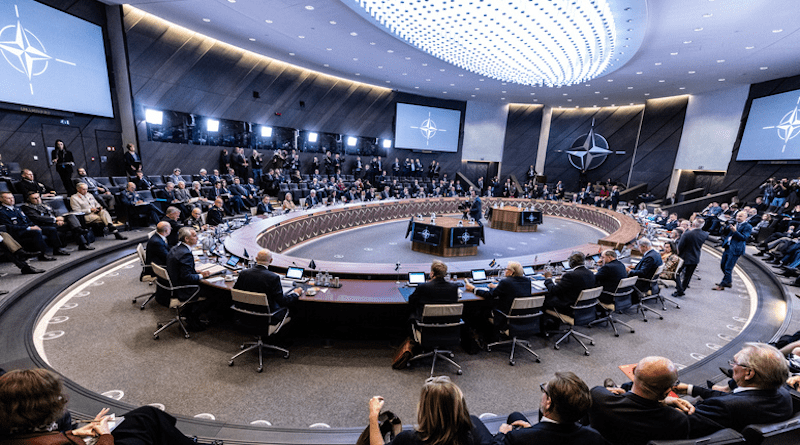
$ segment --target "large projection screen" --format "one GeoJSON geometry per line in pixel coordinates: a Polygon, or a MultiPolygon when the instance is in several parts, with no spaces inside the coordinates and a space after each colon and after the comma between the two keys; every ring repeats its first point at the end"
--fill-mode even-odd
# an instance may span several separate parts
{"type": "Polygon", "coordinates": [[[113,112],[103,36],[101,27],[31,0],[8,0],[0,3],[0,66],[0,101],[25,107],[51,109],[113,118],[113,112]]]}
{"type": "Polygon", "coordinates": [[[737,157],[737,161],[755,161],[796,160],[800,159],[800,114],[798,110],[800,106],[800,89],[788,92],[755,99],[752,102],[737,157]]]}
{"type": "Polygon", "coordinates": [[[425,150],[449,152],[457,152],[460,129],[461,112],[457,110],[397,103],[395,130],[395,147],[401,149],[425,150]]]}

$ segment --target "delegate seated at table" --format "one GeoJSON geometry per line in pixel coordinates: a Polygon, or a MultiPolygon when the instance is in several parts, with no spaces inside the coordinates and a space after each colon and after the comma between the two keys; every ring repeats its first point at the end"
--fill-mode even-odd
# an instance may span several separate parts
{"type": "Polygon", "coordinates": [[[271,312],[291,306],[299,297],[302,293],[302,288],[298,287],[284,294],[281,287],[280,276],[273,272],[268,270],[268,266],[272,261],[272,255],[270,251],[266,249],[261,249],[256,256],[256,264],[251,268],[241,271],[233,289],[266,294],[269,303],[271,312]]]}

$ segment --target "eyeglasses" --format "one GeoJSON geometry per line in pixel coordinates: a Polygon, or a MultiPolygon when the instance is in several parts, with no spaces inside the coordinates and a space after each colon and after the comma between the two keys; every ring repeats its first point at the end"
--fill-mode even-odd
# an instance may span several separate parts
{"type": "Polygon", "coordinates": [[[731,367],[738,366],[746,368],[750,368],[750,366],[746,364],[742,364],[735,361],[735,359],[733,360],[729,360],[728,363],[731,367]]]}
{"type": "Polygon", "coordinates": [[[549,394],[547,390],[547,383],[540,383],[539,387],[540,387],[541,392],[549,396],[549,394]]]}

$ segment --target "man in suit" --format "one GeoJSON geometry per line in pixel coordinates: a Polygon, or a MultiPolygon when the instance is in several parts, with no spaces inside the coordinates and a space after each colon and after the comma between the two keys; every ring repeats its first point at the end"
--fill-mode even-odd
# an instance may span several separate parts
{"type": "Polygon", "coordinates": [[[77,217],[73,214],[61,215],[50,206],[43,203],[38,193],[30,193],[27,198],[27,202],[20,208],[32,223],[40,227],[49,227],[53,228],[58,232],[66,235],[71,232],[78,240],[79,250],[95,250],[90,246],[87,238],[88,230],[83,227],[77,217]]]}
{"type": "Polygon", "coordinates": [[[171,232],[171,225],[165,221],[157,223],[156,232],[148,240],[146,247],[145,266],[142,271],[142,275],[152,275],[150,265],[155,264],[165,267],[166,265],[169,248],[167,239],[171,232]]]}
{"type": "Polygon", "coordinates": [[[616,212],[620,198],[620,196],[619,187],[615,184],[612,188],[609,198],[610,200],[610,205],[609,207],[616,212]]]}
{"type": "Polygon", "coordinates": [[[641,238],[637,244],[642,256],[641,260],[637,263],[635,267],[628,266],[628,277],[636,276],[642,279],[637,281],[636,288],[643,294],[647,292],[652,286],[657,284],[643,280],[651,280],[658,268],[663,262],[659,254],[652,247],[650,240],[646,238],[641,238]]]}
{"type": "Polygon", "coordinates": [[[178,238],[178,234],[181,227],[180,221],[181,211],[176,207],[171,206],[166,209],[166,213],[164,217],[160,223],[165,222],[169,224],[171,228],[170,232],[167,237],[167,242],[169,247],[171,248],[177,245],[179,241],[178,238]]]}
{"type": "Polygon", "coordinates": [[[28,169],[23,169],[21,175],[21,181],[16,184],[17,192],[24,196],[32,192],[37,192],[43,197],[52,197],[56,196],[55,189],[35,180],[33,172],[28,169]]]}
{"type": "Polygon", "coordinates": [[[480,197],[475,193],[474,189],[470,188],[470,193],[471,205],[469,211],[469,217],[476,221],[480,221],[482,217],[482,203],[480,197]]]}
{"type": "Polygon", "coordinates": [[[680,238],[677,246],[680,257],[684,260],[683,272],[683,277],[681,281],[676,280],[676,290],[672,296],[683,296],[686,288],[688,288],[693,274],[698,265],[703,245],[708,237],[708,232],[702,231],[705,223],[704,218],[696,217],[692,224],[692,228],[684,233],[680,238]]]}
{"type": "Polygon", "coordinates": [[[752,230],[752,226],[746,222],[747,218],[747,211],[739,211],[736,215],[735,222],[728,225],[727,232],[723,243],[724,251],[720,264],[723,274],[723,278],[712,290],[721,290],[732,287],[732,272],[739,257],[744,253],[747,239],[748,239],[752,230]]]}
{"type": "MultiPolygon", "coordinates": [[[[179,243],[169,251],[166,261],[166,270],[174,287],[193,285],[198,285],[201,279],[206,278],[211,274],[207,271],[197,272],[195,268],[195,263],[192,249],[198,240],[195,230],[188,227],[182,227],[178,233],[179,243]]],[[[207,308],[210,303],[200,305],[194,305],[183,312],[188,318],[187,328],[191,330],[202,330],[208,322],[201,322],[198,316],[200,312],[207,308]]],[[[176,290],[174,296],[182,302],[186,301],[196,293],[194,288],[176,290]]]]}
{"type": "Polygon", "coordinates": [[[601,256],[601,266],[595,275],[595,286],[603,286],[604,291],[598,299],[605,304],[610,304],[614,302],[614,298],[606,293],[615,293],[621,279],[628,278],[628,274],[625,265],[617,259],[617,255],[615,251],[611,249],[606,249],[601,256]]]}
{"type": "Polygon", "coordinates": [[[731,362],[733,377],[737,387],[730,392],[713,391],[704,387],[681,383],[674,388],[678,394],[689,394],[695,397],[701,397],[703,401],[696,404],[694,416],[707,420],[694,427],[697,436],[710,434],[720,429],[731,428],[740,432],[749,424],[765,424],[785,421],[792,417],[793,410],[791,397],[785,386],[789,373],[786,359],[776,347],[762,343],[747,343],[734,357],[731,362]]]}
{"type": "Polygon", "coordinates": [[[164,213],[151,203],[146,203],[136,189],[136,185],[132,182],[128,182],[126,190],[121,191],[120,198],[123,205],[125,205],[130,215],[140,215],[148,217],[148,223],[157,224],[163,214],[164,213]]]}
{"type": "Polygon", "coordinates": [[[88,193],[88,186],[81,182],[76,185],[77,193],[70,197],[70,206],[74,212],[80,212],[84,213],[84,218],[87,224],[97,223],[98,222],[107,227],[110,233],[114,235],[117,240],[125,240],[128,238],[121,235],[113,223],[113,219],[106,209],[102,208],[92,194],[88,193]]]}
{"type": "Polygon", "coordinates": [[[269,250],[263,249],[256,254],[256,264],[251,268],[243,270],[239,275],[233,289],[236,289],[253,292],[264,293],[269,301],[270,311],[274,312],[282,308],[287,308],[295,302],[302,293],[302,288],[297,287],[286,293],[283,293],[279,275],[267,269],[272,260],[272,255],[269,250]]]}
{"type": "Polygon", "coordinates": [[[409,297],[408,302],[412,309],[412,319],[421,320],[424,307],[427,304],[445,304],[456,303],[458,300],[458,286],[445,280],[448,270],[447,265],[440,261],[434,260],[431,266],[431,280],[419,285],[409,297]]]}
{"type": "Polygon", "coordinates": [[[45,237],[49,237],[53,247],[54,254],[59,255],[68,255],[67,251],[62,251],[60,241],[58,238],[57,231],[53,228],[42,228],[31,223],[21,210],[15,207],[15,199],[12,193],[3,191],[0,195],[0,225],[5,225],[10,234],[16,239],[23,243],[27,242],[31,247],[29,250],[41,252],[37,258],[41,261],[55,261],[55,259],[46,255],[45,252],[47,248],[45,237]]]}
{"type": "Polygon", "coordinates": [[[509,312],[514,299],[518,297],[527,297],[531,296],[531,279],[523,275],[523,269],[520,263],[513,261],[509,261],[505,270],[506,276],[496,284],[492,283],[488,285],[489,290],[479,289],[469,282],[465,283],[465,290],[473,293],[493,303],[493,307],[507,314],[509,312]]]}
{"type": "Polygon", "coordinates": [[[22,274],[36,274],[46,272],[43,270],[30,266],[26,261],[26,256],[29,252],[24,251],[8,233],[4,232],[0,232],[0,260],[6,260],[12,262],[20,269],[22,274]],[[14,246],[13,250],[10,246],[14,246]]]}
{"type": "MultiPolygon", "coordinates": [[[[589,410],[590,425],[595,429],[607,440],[615,445],[644,445],[651,440],[670,440],[687,439],[696,435],[692,434],[691,422],[693,416],[663,403],[678,378],[677,368],[669,359],[662,357],[647,357],[639,361],[634,371],[633,387],[627,392],[620,388],[595,387],[591,389],[592,404],[589,410]]],[[[690,404],[677,398],[677,404],[684,403],[683,410],[691,410],[690,404]]]]}
{"type": "Polygon", "coordinates": [[[305,200],[305,207],[306,209],[319,205],[320,203],[319,199],[316,196],[316,190],[311,189],[313,190],[310,190],[309,195],[305,200]]]}
{"type": "Polygon", "coordinates": [[[578,297],[583,290],[595,287],[595,279],[594,274],[585,267],[585,255],[580,252],[575,252],[569,258],[569,264],[570,270],[562,275],[558,283],[554,282],[551,271],[545,272],[545,282],[548,292],[545,298],[544,307],[547,309],[555,308],[562,314],[571,314],[571,306],[576,302],[578,297]]]}
{"type": "Polygon", "coordinates": [[[537,424],[531,425],[526,417],[518,412],[511,413],[504,424],[500,425],[498,434],[492,436],[482,422],[478,421],[474,426],[481,444],[502,445],[550,444],[567,445],[603,445],[608,444],[599,433],[590,427],[577,423],[587,412],[591,404],[591,396],[588,386],[572,372],[556,372],[554,377],[549,382],[539,385],[542,394],[539,405],[541,419],[537,424]]]}
{"type": "Polygon", "coordinates": [[[85,169],[82,167],[77,169],[78,179],[76,185],[81,182],[87,185],[89,193],[91,193],[98,201],[102,201],[105,207],[110,210],[114,210],[115,206],[115,199],[112,193],[102,184],[93,178],[88,176],[85,169]]]}
{"type": "Polygon", "coordinates": [[[156,187],[154,185],[147,177],[145,177],[143,171],[137,171],[135,177],[130,180],[135,184],[137,190],[141,191],[144,190],[150,190],[156,187]]]}
{"type": "Polygon", "coordinates": [[[137,173],[135,172],[141,171],[142,165],[141,160],[136,151],[135,146],[131,143],[126,145],[127,150],[124,156],[125,169],[128,176],[132,177],[137,173]]]}
{"type": "Polygon", "coordinates": [[[225,210],[224,209],[224,202],[222,197],[215,198],[214,204],[208,211],[206,221],[209,226],[216,226],[220,224],[224,223],[225,210]]]}

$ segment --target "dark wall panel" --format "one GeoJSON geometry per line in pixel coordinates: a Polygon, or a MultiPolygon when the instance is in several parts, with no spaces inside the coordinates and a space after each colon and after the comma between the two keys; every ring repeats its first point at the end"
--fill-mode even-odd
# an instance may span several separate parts
{"type": "Polygon", "coordinates": [[[507,120],[501,171],[502,176],[501,183],[513,173],[519,181],[524,181],[530,164],[535,166],[537,155],[544,107],[540,105],[533,105],[511,104],[509,108],[507,120]]]}
{"type": "Polygon", "coordinates": [[[760,194],[759,186],[771,177],[792,179],[798,177],[798,164],[762,163],[755,161],[736,161],[743,132],[753,99],[800,89],[800,75],[751,85],[749,96],[744,108],[742,120],[729,165],[724,180],[717,191],[732,189],[737,189],[741,200],[751,202],[760,194]]]}

